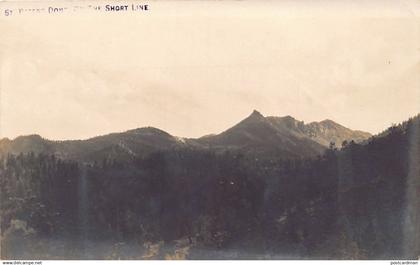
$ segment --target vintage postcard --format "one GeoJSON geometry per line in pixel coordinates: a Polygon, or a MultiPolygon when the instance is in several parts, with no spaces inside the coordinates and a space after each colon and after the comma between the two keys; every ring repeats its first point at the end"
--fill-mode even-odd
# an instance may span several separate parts
{"type": "Polygon", "coordinates": [[[0,1],[0,188],[1,260],[143,260],[147,259],[238,260],[417,260],[420,255],[420,2],[415,1],[112,1],[0,1]]]}

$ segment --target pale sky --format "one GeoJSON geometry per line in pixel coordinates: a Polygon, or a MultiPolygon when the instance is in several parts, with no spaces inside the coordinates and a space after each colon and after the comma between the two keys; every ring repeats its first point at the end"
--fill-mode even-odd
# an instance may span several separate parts
{"type": "Polygon", "coordinates": [[[420,21],[418,1],[341,2],[315,1],[284,2],[222,1],[149,2],[151,10],[146,13],[98,14],[81,12],[70,15],[2,16],[7,3],[0,3],[0,138],[36,133],[50,139],[79,139],[146,126],[154,126],[177,136],[196,137],[225,130],[247,116],[255,109],[267,116],[291,116],[307,122],[331,119],[347,127],[377,133],[420,112],[420,21]]]}

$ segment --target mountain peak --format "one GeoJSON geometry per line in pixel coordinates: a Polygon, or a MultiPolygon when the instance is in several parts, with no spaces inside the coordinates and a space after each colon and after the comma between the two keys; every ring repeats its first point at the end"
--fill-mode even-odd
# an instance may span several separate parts
{"type": "Polygon", "coordinates": [[[44,139],[39,135],[37,134],[28,134],[30,135],[25,135],[16,137],[14,140],[20,141],[23,140],[32,140],[39,141],[44,139]]]}
{"type": "Polygon", "coordinates": [[[289,115],[286,116],[281,117],[279,118],[285,122],[291,123],[295,123],[302,122],[289,115]]]}
{"type": "Polygon", "coordinates": [[[284,116],[279,118],[290,120],[297,120],[295,118],[289,115],[284,116]]]}
{"type": "Polygon", "coordinates": [[[252,116],[259,117],[263,117],[264,119],[264,116],[258,111],[254,109],[250,116],[251,118],[252,116]]]}
{"type": "Polygon", "coordinates": [[[336,122],[330,119],[325,119],[323,120],[319,123],[328,124],[338,124],[336,122]]]}
{"type": "Polygon", "coordinates": [[[170,134],[158,128],[147,126],[149,127],[142,127],[134,129],[125,132],[128,133],[143,135],[154,135],[152,134],[160,135],[170,135],[170,134]]]}
{"type": "Polygon", "coordinates": [[[321,121],[318,124],[328,128],[336,128],[349,129],[345,127],[330,119],[325,119],[321,121]]]}
{"type": "Polygon", "coordinates": [[[248,117],[241,121],[238,125],[253,123],[265,122],[265,117],[259,112],[256,110],[254,110],[248,117]]]}

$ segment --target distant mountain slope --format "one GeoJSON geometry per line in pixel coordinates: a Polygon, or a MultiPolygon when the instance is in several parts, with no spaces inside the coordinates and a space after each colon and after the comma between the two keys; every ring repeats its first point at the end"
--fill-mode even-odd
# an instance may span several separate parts
{"type": "Polygon", "coordinates": [[[285,155],[300,156],[312,156],[320,153],[330,146],[330,142],[335,142],[337,147],[341,147],[341,143],[345,140],[359,142],[365,140],[371,136],[369,133],[351,130],[334,122],[329,120],[325,120],[321,122],[313,122],[305,125],[303,121],[299,121],[290,116],[280,117],[265,117],[255,109],[251,115],[236,125],[218,135],[205,136],[198,140],[204,144],[214,147],[229,147],[274,150],[281,150],[285,155]]]}
{"type": "Polygon", "coordinates": [[[150,152],[184,145],[178,138],[158,129],[150,127],[146,127],[119,133],[114,133],[85,140],[53,141],[41,138],[39,135],[23,136],[17,138],[13,140],[6,139],[0,140],[0,153],[11,153],[15,154],[32,152],[37,153],[48,153],[57,155],[59,157],[68,159],[92,161],[95,160],[99,161],[105,159],[123,159],[144,155],[150,152]]]}
{"type": "Polygon", "coordinates": [[[315,141],[325,146],[330,144],[328,143],[333,142],[337,145],[335,146],[341,147],[342,142],[346,140],[349,141],[353,140],[357,143],[361,142],[372,136],[371,134],[366,132],[355,130],[351,130],[345,127],[330,120],[325,120],[320,122],[314,122],[310,123],[305,126],[305,133],[315,141]]]}
{"type": "Polygon", "coordinates": [[[248,149],[254,151],[275,151],[286,156],[300,157],[317,155],[322,153],[325,149],[325,147],[313,141],[307,137],[301,137],[286,129],[284,130],[263,116],[258,111],[254,111],[250,116],[231,128],[217,135],[200,138],[199,141],[202,143],[215,148],[233,148],[248,149]]]}
{"type": "Polygon", "coordinates": [[[20,136],[13,140],[5,139],[0,140],[0,155],[10,153],[15,154],[31,152],[53,154],[62,158],[84,161],[100,161],[104,159],[111,159],[124,160],[144,155],[159,150],[164,150],[176,148],[214,148],[218,150],[236,150],[269,153],[289,157],[301,157],[314,156],[320,154],[329,146],[330,142],[335,142],[338,147],[342,141],[347,140],[361,141],[371,137],[369,133],[358,131],[353,131],[329,120],[318,122],[313,122],[306,125],[290,116],[282,117],[265,117],[257,111],[253,111],[251,115],[229,129],[217,135],[210,135],[195,139],[180,138],[156,128],[148,127],[131,130],[120,133],[114,133],[85,140],[53,141],[45,139],[38,135],[20,136]]]}
{"type": "Polygon", "coordinates": [[[287,116],[285,117],[267,117],[268,120],[280,130],[287,130],[291,133],[299,137],[308,137],[312,140],[326,147],[328,147],[331,142],[335,143],[337,147],[341,147],[342,142],[346,140],[349,141],[353,140],[357,143],[367,139],[372,136],[370,133],[365,132],[356,130],[352,130],[345,127],[331,120],[326,119],[320,122],[313,122],[306,124],[302,121],[295,120],[292,116],[287,116]]]}
{"type": "Polygon", "coordinates": [[[48,153],[53,152],[53,144],[49,141],[45,139],[38,135],[29,135],[27,136],[20,136],[12,140],[5,138],[0,140],[0,154],[4,154],[9,153],[15,154],[31,152],[38,153],[48,153]]]}

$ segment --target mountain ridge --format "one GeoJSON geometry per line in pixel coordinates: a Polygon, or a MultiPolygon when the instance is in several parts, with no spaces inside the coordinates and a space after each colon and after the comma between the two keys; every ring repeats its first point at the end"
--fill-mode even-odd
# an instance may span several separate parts
{"type": "Polygon", "coordinates": [[[297,120],[291,116],[278,117],[274,116],[264,116],[255,109],[251,114],[233,126],[218,134],[211,134],[196,138],[188,138],[175,136],[156,127],[142,127],[119,132],[102,135],[83,140],[50,140],[36,134],[19,136],[12,140],[6,138],[0,139],[0,154],[13,153],[13,154],[33,152],[54,154],[60,157],[78,160],[95,160],[107,158],[139,156],[156,151],[177,148],[214,148],[218,150],[234,150],[268,152],[275,152],[287,157],[302,157],[319,155],[328,147],[331,141],[335,142],[338,148],[343,140],[359,142],[368,139],[372,134],[360,131],[354,131],[328,119],[318,122],[313,122],[306,124],[302,121],[297,120]]]}

